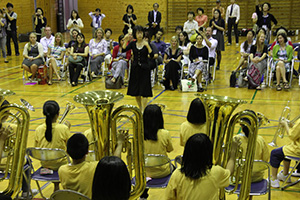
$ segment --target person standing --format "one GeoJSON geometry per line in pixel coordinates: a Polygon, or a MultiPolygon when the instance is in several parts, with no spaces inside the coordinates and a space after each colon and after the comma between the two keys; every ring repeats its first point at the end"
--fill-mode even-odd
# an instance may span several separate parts
{"type": "Polygon", "coordinates": [[[198,25],[197,21],[194,20],[195,14],[193,11],[189,11],[191,12],[188,12],[187,17],[188,15],[188,19],[184,24],[183,32],[184,30],[188,35],[190,40],[193,42],[195,42],[195,38],[193,41],[191,40],[191,36],[195,34],[198,29],[198,25]]]}
{"type": "Polygon", "coordinates": [[[47,21],[46,17],[42,16],[44,15],[43,9],[39,7],[37,8],[36,9],[34,21],[35,27],[35,31],[37,34],[37,41],[40,42],[42,31],[42,29],[46,27],[47,23],[47,21]]]}
{"type": "Polygon", "coordinates": [[[52,34],[51,27],[47,27],[44,29],[45,35],[42,39],[41,37],[40,43],[42,44],[43,48],[44,55],[46,58],[48,51],[48,46],[50,45],[54,45],[54,41],[55,37],[52,34]]]}
{"type": "Polygon", "coordinates": [[[84,26],[84,25],[78,13],[78,11],[74,10],[71,11],[71,16],[68,21],[67,25],[67,29],[71,30],[70,31],[71,34],[74,29],[78,30],[78,32],[81,32],[81,30],[84,26]]]}
{"type": "Polygon", "coordinates": [[[6,20],[3,15],[3,11],[1,9],[0,12],[0,47],[2,51],[2,55],[4,59],[4,62],[7,63],[8,63],[8,61],[6,55],[6,47],[5,49],[6,41],[6,32],[5,28],[7,24],[6,21],[6,20]]]}
{"type": "Polygon", "coordinates": [[[6,6],[7,9],[3,8],[3,10],[5,13],[5,15],[7,23],[6,31],[7,35],[7,40],[6,44],[7,48],[7,55],[10,56],[11,56],[11,49],[10,40],[12,39],[14,44],[15,50],[15,55],[17,56],[21,55],[19,53],[19,49],[17,37],[17,28],[16,24],[17,18],[17,13],[13,12],[13,4],[9,3],[7,3],[6,6]]]}
{"type": "Polygon", "coordinates": [[[153,11],[149,11],[148,16],[148,21],[150,37],[152,40],[152,36],[155,35],[160,28],[161,18],[161,13],[158,11],[159,5],[158,3],[154,3],[153,6],[154,11],[153,9],[153,11]]]}
{"type": "Polygon", "coordinates": [[[100,8],[95,8],[97,9],[93,12],[90,12],[89,15],[92,19],[92,21],[91,25],[93,29],[92,30],[92,37],[94,37],[96,29],[101,28],[102,20],[106,17],[105,14],[101,13],[101,12],[100,8]]]}
{"type": "Polygon", "coordinates": [[[129,31],[133,32],[132,31],[134,27],[137,22],[137,18],[135,14],[133,14],[134,10],[132,5],[129,4],[127,7],[126,12],[126,14],[124,15],[122,19],[124,24],[123,33],[125,36],[129,31]]]}
{"type": "Polygon", "coordinates": [[[221,2],[222,1],[218,0],[216,2],[216,8],[215,6],[212,10],[212,18],[214,15],[214,13],[216,9],[220,10],[221,14],[221,16],[224,20],[225,16],[225,8],[221,6],[221,2]]]}
{"type": "Polygon", "coordinates": [[[235,0],[230,0],[231,4],[231,5],[228,6],[226,12],[226,24],[228,24],[228,44],[226,45],[231,45],[231,40],[232,26],[234,26],[234,32],[236,40],[236,46],[239,46],[238,26],[238,25],[240,18],[240,9],[239,5],[237,5],[235,0]]]}

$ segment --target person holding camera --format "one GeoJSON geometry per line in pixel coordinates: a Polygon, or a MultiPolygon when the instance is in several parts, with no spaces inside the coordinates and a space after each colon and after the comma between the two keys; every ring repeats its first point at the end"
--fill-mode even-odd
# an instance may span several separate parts
{"type": "MultiPolygon", "coordinates": [[[[78,12],[76,10],[72,10],[70,19],[68,21],[67,26],[68,30],[69,28],[71,35],[74,29],[78,30],[78,32],[81,32],[81,30],[84,26],[82,21],[80,17],[79,16],[78,12]]],[[[74,37],[73,39],[75,39],[74,37]]]]}
{"type": "Polygon", "coordinates": [[[94,12],[90,12],[89,15],[92,19],[91,27],[93,28],[92,31],[92,35],[94,38],[95,32],[98,28],[101,28],[102,20],[106,17],[105,14],[101,13],[101,12],[100,8],[96,8],[94,12]]]}
{"type": "Polygon", "coordinates": [[[37,8],[36,8],[34,21],[35,27],[35,31],[37,34],[37,41],[40,42],[41,37],[42,29],[46,27],[47,23],[47,19],[43,16],[44,14],[43,9],[39,7],[37,8]]]}
{"type": "Polygon", "coordinates": [[[17,56],[21,55],[19,53],[19,49],[17,37],[17,28],[16,23],[17,17],[17,13],[13,12],[13,4],[7,2],[6,7],[7,8],[3,8],[3,12],[5,13],[5,16],[7,23],[6,31],[7,35],[7,40],[6,44],[7,48],[7,55],[10,56],[11,56],[11,49],[10,40],[12,39],[14,44],[15,50],[15,55],[17,56]]]}

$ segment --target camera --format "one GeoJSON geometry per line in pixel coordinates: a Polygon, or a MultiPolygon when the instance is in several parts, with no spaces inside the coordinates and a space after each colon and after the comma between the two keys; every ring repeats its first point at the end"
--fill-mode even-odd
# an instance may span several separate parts
{"type": "Polygon", "coordinates": [[[41,14],[36,14],[37,17],[41,16],[39,15],[41,14]]]}

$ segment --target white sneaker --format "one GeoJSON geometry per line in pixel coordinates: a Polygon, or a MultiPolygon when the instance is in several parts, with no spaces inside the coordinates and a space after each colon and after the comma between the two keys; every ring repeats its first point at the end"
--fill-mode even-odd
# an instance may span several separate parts
{"type": "Polygon", "coordinates": [[[274,180],[271,179],[271,187],[278,188],[280,187],[280,184],[278,179],[274,180]]]}
{"type": "Polygon", "coordinates": [[[300,172],[298,171],[294,171],[292,174],[293,177],[300,177],[300,172]]]}
{"type": "Polygon", "coordinates": [[[239,43],[236,43],[236,46],[239,47],[239,43]]]}
{"type": "MultiPolygon", "coordinates": [[[[284,176],[283,173],[283,171],[280,171],[277,176],[280,181],[285,181],[288,176],[289,175],[284,176]]],[[[287,181],[287,183],[291,183],[291,179],[289,178],[287,181]]]]}

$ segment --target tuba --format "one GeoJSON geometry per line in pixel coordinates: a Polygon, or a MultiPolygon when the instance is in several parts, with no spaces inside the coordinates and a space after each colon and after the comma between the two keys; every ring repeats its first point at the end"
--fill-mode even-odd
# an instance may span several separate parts
{"type": "MultiPolygon", "coordinates": [[[[237,151],[238,162],[235,168],[235,186],[233,190],[225,192],[233,193],[237,188],[241,180],[241,191],[239,196],[239,200],[244,200],[248,198],[250,189],[251,179],[251,174],[254,158],[255,148],[257,135],[258,125],[258,117],[250,111],[242,111],[238,113],[231,117],[232,114],[237,107],[241,104],[247,103],[246,101],[238,99],[231,98],[226,96],[221,96],[202,94],[195,94],[200,98],[204,105],[206,111],[207,125],[207,134],[211,140],[213,144],[213,164],[223,166],[221,167],[226,167],[230,154],[234,131],[235,124],[240,123],[248,127],[250,132],[248,139],[248,143],[246,155],[247,158],[245,162],[242,162],[242,148],[237,151]],[[240,119],[245,118],[250,119],[251,125],[249,125],[240,119]],[[240,176],[241,173],[244,176],[240,176]]],[[[225,195],[224,190],[220,190],[220,199],[225,199],[225,195]]]]}
{"type": "Polygon", "coordinates": [[[127,162],[130,176],[133,178],[133,173],[136,177],[136,184],[131,193],[130,199],[135,199],[139,197],[144,190],[146,185],[144,167],[144,159],[143,134],[144,130],[143,129],[142,114],[137,107],[129,105],[124,105],[117,108],[112,112],[115,102],[123,99],[124,95],[121,93],[106,90],[102,91],[95,91],[82,93],[75,96],[74,101],[83,105],[84,105],[88,113],[90,120],[91,128],[94,139],[93,142],[96,160],[100,160],[102,157],[112,155],[116,144],[117,136],[117,123],[122,119],[128,120],[132,125],[133,134],[124,145],[127,151],[127,162]],[[131,112],[131,116],[127,114],[131,112]],[[134,173],[131,171],[134,170],[134,173]]]}
{"type": "MultiPolygon", "coordinates": [[[[15,122],[17,126],[16,131],[14,136],[7,139],[10,146],[5,146],[3,151],[7,155],[5,169],[4,174],[4,178],[9,176],[10,174],[8,186],[2,193],[10,196],[13,198],[15,198],[21,188],[22,182],[24,162],[25,160],[25,153],[27,142],[28,133],[29,127],[30,116],[27,109],[23,107],[16,104],[10,104],[12,105],[7,105],[0,107],[0,120],[7,117],[11,117],[15,122]],[[14,114],[9,111],[15,111],[19,114],[14,114]]],[[[1,105],[4,100],[4,96],[15,94],[12,91],[0,89],[0,99],[1,105]]]]}

